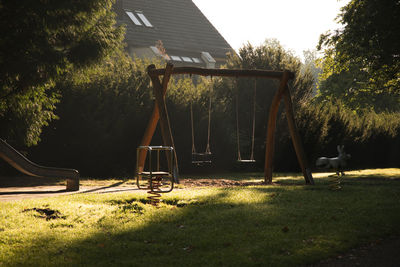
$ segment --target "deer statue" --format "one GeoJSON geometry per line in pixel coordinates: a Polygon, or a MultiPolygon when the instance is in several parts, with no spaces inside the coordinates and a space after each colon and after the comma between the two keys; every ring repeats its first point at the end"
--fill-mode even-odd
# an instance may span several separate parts
{"type": "Polygon", "coordinates": [[[344,150],[344,145],[338,145],[337,148],[339,154],[338,157],[331,158],[323,157],[318,158],[316,162],[316,166],[318,167],[330,169],[333,169],[337,172],[335,173],[339,176],[344,175],[346,174],[343,172],[343,169],[346,165],[346,160],[350,159],[351,158],[351,154],[346,154],[344,150]]]}

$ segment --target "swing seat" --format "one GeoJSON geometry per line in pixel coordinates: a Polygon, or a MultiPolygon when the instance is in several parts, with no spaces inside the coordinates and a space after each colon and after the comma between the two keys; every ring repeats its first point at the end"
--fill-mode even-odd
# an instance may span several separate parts
{"type": "Polygon", "coordinates": [[[249,159],[245,160],[241,159],[242,160],[237,160],[237,162],[242,163],[254,163],[257,161],[253,159],[249,159]]]}
{"type": "Polygon", "coordinates": [[[165,146],[140,146],[137,148],[136,181],[137,185],[139,189],[149,190],[153,193],[167,193],[172,191],[174,187],[174,162],[175,160],[173,151],[174,151],[173,147],[165,146]],[[147,151],[147,165],[142,167],[147,169],[139,171],[139,155],[142,150],[147,151]],[[170,158],[168,165],[168,170],[163,170],[160,164],[160,153],[164,153],[165,156],[170,158]]]}
{"type": "Polygon", "coordinates": [[[192,153],[192,164],[200,165],[205,164],[211,164],[212,162],[211,158],[212,154],[211,152],[207,152],[203,153],[192,153]]]}
{"type": "Polygon", "coordinates": [[[144,172],[139,172],[138,175],[145,175],[160,176],[170,176],[172,175],[168,172],[160,171],[152,171],[154,172],[146,171],[142,171],[144,172]]]}

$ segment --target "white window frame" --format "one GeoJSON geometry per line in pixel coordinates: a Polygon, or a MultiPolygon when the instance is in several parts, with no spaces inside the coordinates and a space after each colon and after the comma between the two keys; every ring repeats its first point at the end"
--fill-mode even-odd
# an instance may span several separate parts
{"type": "Polygon", "coordinates": [[[193,62],[196,63],[200,63],[198,64],[202,63],[201,60],[201,59],[194,57],[192,57],[193,62]]]}
{"type": "Polygon", "coordinates": [[[138,16],[145,26],[149,27],[153,27],[153,26],[143,13],[144,12],[136,11],[136,15],[138,16]]]}
{"type": "Polygon", "coordinates": [[[129,11],[125,11],[125,12],[134,24],[138,26],[142,26],[142,24],[136,17],[133,12],[129,11]]]}
{"type": "Polygon", "coordinates": [[[181,56],[183,57],[181,57],[184,62],[186,62],[193,63],[192,59],[189,57],[181,56]]]}
{"type": "Polygon", "coordinates": [[[181,62],[182,61],[181,57],[177,56],[170,55],[170,58],[175,61],[180,61],[181,62]]]}

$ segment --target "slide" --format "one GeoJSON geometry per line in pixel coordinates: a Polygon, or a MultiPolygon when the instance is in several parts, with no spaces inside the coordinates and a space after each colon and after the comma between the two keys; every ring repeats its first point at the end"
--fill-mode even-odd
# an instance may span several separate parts
{"type": "Polygon", "coordinates": [[[32,162],[15,149],[2,139],[0,139],[0,157],[2,158],[12,166],[19,171],[30,176],[43,177],[65,178],[67,180],[67,184],[66,191],[79,191],[79,173],[77,170],[73,169],[58,168],[48,167],[41,166],[32,162]]]}

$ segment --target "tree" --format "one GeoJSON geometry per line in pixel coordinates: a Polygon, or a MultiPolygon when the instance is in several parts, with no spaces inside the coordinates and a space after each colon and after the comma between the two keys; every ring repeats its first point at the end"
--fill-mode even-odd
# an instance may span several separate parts
{"type": "Polygon", "coordinates": [[[317,51],[315,50],[305,50],[304,52],[303,50],[304,63],[302,67],[302,73],[310,72],[311,73],[314,80],[312,94],[315,95],[317,91],[317,82],[322,70],[318,64],[318,58],[317,51]]]}
{"type": "MultiPolygon", "coordinates": [[[[295,57],[290,50],[285,50],[278,40],[274,39],[267,39],[263,44],[257,47],[253,47],[250,43],[239,49],[239,56],[231,55],[226,66],[230,68],[278,70],[289,70],[295,73],[296,79],[289,84],[291,88],[296,89],[292,92],[295,105],[308,100],[312,94],[313,82],[314,84],[313,74],[310,68],[304,68],[302,63],[299,58],[295,57]]],[[[276,82],[271,80],[266,80],[264,81],[260,81],[260,87],[266,87],[271,89],[269,90],[263,90],[259,93],[265,93],[266,99],[272,100],[273,93],[277,86],[276,82]]],[[[267,102],[264,106],[268,106],[267,102]]]]}
{"type": "Polygon", "coordinates": [[[322,99],[334,95],[341,97],[344,103],[348,103],[348,95],[353,95],[350,99],[352,103],[350,106],[354,107],[356,99],[362,95],[357,104],[357,108],[369,107],[380,111],[388,109],[394,111],[399,110],[400,104],[400,41],[400,2],[391,0],[376,1],[372,0],[353,0],[343,7],[338,17],[339,22],[345,26],[341,29],[327,34],[321,35],[319,49],[325,49],[323,81],[325,84],[321,83],[322,89],[322,99]],[[353,82],[347,82],[347,88],[341,88],[339,92],[335,91],[329,78],[336,76],[333,80],[348,79],[349,73],[353,78],[353,82]]]}
{"type": "MultiPolygon", "coordinates": [[[[256,149],[256,153],[255,157],[259,159],[263,158],[265,153],[265,137],[269,111],[274,94],[278,88],[279,82],[271,79],[255,79],[239,78],[225,81],[226,85],[222,86],[215,91],[220,102],[216,106],[222,106],[228,102],[228,106],[232,106],[230,113],[226,112],[225,119],[229,119],[232,129],[228,131],[236,134],[235,125],[236,116],[235,110],[236,102],[236,94],[239,104],[240,136],[243,136],[240,144],[244,150],[249,150],[250,144],[252,137],[252,126],[253,90],[255,83],[257,87],[256,110],[255,145],[256,149]],[[227,88],[222,91],[223,87],[227,88]]],[[[239,49],[238,55],[231,55],[228,60],[226,68],[241,69],[288,70],[295,73],[295,79],[289,82],[289,87],[291,91],[293,104],[296,112],[301,105],[309,102],[312,92],[314,81],[310,68],[303,68],[303,64],[299,58],[295,57],[291,51],[285,50],[278,40],[274,39],[267,39],[264,43],[256,47],[248,44],[239,49]]],[[[290,143],[286,120],[280,119],[278,123],[279,138],[278,143],[290,143]]],[[[284,157],[285,151],[277,149],[277,153],[276,158],[284,157]]],[[[236,136],[232,134],[233,143],[235,143],[236,136]]]]}
{"type": "Polygon", "coordinates": [[[123,29],[115,26],[115,16],[112,10],[113,0],[82,0],[60,1],[54,0],[44,1],[23,0],[19,1],[5,0],[0,2],[0,31],[2,35],[0,42],[0,122],[2,126],[1,136],[30,145],[37,142],[42,127],[55,117],[53,111],[59,95],[55,92],[50,90],[56,79],[65,71],[87,66],[100,60],[116,47],[120,46],[123,35],[123,29]]]}
{"type": "MultiPolygon", "coordinates": [[[[77,71],[65,73],[57,82],[56,86],[63,94],[55,112],[61,118],[51,122],[49,126],[44,129],[42,135],[43,141],[37,146],[27,149],[31,157],[39,162],[47,162],[48,165],[72,167],[78,169],[82,175],[91,176],[115,175],[120,176],[132,175],[136,154],[136,149],[140,144],[146,126],[154,105],[154,98],[150,78],[147,74],[147,68],[151,63],[162,69],[166,63],[156,59],[132,59],[124,50],[116,50],[99,64],[77,71]],[[63,153],[53,153],[62,149],[63,153]]],[[[172,76],[169,84],[166,100],[173,133],[176,144],[181,167],[191,166],[191,157],[186,157],[191,150],[190,103],[193,102],[195,121],[196,136],[207,136],[207,110],[211,83],[210,79],[197,77],[196,85],[192,83],[191,76],[172,76]]],[[[162,144],[159,129],[152,140],[153,145],[162,144]]],[[[203,148],[203,142],[207,138],[197,138],[197,144],[203,148]]],[[[218,127],[213,127],[212,137],[216,137],[214,130],[218,127]]],[[[216,119],[213,112],[212,123],[216,119]]]]}

